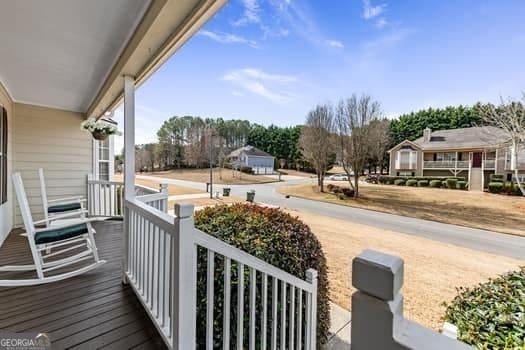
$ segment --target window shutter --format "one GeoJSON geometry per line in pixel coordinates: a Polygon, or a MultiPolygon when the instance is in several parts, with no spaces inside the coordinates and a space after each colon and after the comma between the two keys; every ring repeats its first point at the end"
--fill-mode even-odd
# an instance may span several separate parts
{"type": "Polygon", "coordinates": [[[1,194],[2,192],[1,199],[2,199],[0,204],[7,202],[7,185],[8,181],[7,176],[8,178],[7,165],[7,146],[8,142],[7,138],[8,134],[7,132],[8,128],[7,121],[7,114],[6,110],[2,106],[2,129],[1,127],[2,133],[2,145],[0,145],[2,149],[2,173],[0,177],[2,181],[1,186],[1,194]]]}

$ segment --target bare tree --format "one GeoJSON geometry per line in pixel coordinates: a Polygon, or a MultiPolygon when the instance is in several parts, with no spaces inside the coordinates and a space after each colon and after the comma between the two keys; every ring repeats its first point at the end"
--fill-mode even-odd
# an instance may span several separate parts
{"type": "Polygon", "coordinates": [[[379,166],[381,175],[383,172],[383,164],[391,141],[390,124],[390,120],[386,119],[377,119],[370,122],[369,129],[370,127],[369,138],[370,143],[369,152],[369,158],[373,161],[373,167],[379,166]]]}
{"type": "Polygon", "coordinates": [[[500,106],[496,107],[490,104],[480,107],[480,113],[481,118],[484,123],[500,128],[505,133],[508,138],[508,144],[510,148],[512,160],[511,161],[511,168],[514,172],[514,176],[517,184],[523,196],[525,196],[525,185],[520,181],[519,174],[519,165],[518,161],[520,152],[525,152],[525,92],[522,97],[523,102],[517,101],[512,101],[510,98],[506,104],[502,97],[500,106]]]}
{"type": "Polygon", "coordinates": [[[319,189],[322,193],[324,190],[324,179],[327,169],[330,165],[334,154],[332,141],[333,135],[334,118],[331,106],[327,105],[318,105],[316,108],[309,112],[304,126],[301,131],[301,135],[299,139],[299,144],[304,158],[314,166],[317,175],[319,189]]]}
{"type": "Polygon", "coordinates": [[[354,93],[350,98],[340,101],[337,107],[335,119],[339,157],[343,167],[348,176],[349,182],[354,191],[354,197],[357,198],[359,193],[359,176],[363,170],[367,163],[373,143],[371,123],[379,119],[381,111],[379,102],[373,101],[371,97],[364,94],[358,98],[354,93]],[[352,174],[355,179],[352,181],[352,174]]]}

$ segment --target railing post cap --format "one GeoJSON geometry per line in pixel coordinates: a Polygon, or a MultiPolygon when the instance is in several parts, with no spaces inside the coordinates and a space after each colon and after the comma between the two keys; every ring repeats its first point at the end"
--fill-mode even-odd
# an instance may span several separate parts
{"type": "Polygon", "coordinates": [[[175,205],[174,212],[177,218],[185,218],[192,217],[194,212],[194,205],[191,203],[176,203],[175,205]]]}
{"type": "Polygon", "coordinates": [[[402,259],[396,256],[383,253],[378,251],[370,250],[366,250],[353,259],[352,266],[352,285],[359,290],[365,293],[386,301],[393,300],[403,285],[404,263],[402,259]]]}
{"type": "Polygon", "coordinates": [[[317,279],[318,275],[318,274],[317,270],[311,268],[306,271],[306,280],[311,283],[312,282],[317,279]]]}

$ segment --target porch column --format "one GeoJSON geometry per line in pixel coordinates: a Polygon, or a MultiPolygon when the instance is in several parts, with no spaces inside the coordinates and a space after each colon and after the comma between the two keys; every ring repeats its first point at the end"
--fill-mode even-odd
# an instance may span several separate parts
{"type": "Polygon", "coordinates": [[[135,195],[134,185],[135,181],[135,98],[134,94],[135,86],[134,87],[135,79],[130,76],[124,76],[124,170],[125,168],[124,177],[125,199],[128,200],[133,199],[135,195]]]}
{"type": "Polygon", "coordinates": [[[494,170],[494,174],[495,174],[499,173],[497,172],[498,168],[498,161],[499,157],[498,159],[499,153],[497,148],[495,152],[494,170]]]}

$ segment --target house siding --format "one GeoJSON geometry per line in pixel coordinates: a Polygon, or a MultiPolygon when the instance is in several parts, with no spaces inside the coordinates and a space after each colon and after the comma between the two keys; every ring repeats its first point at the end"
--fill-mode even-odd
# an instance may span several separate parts
{"type": "Polygon", "coordinates": [[[264,157],[250,156],[246,156],[246,164],[252,168],[256,174],[269,174],[273,173],[274,165],[274,158],[272,157],[264,157]]]}
{"type": "Polygon", "coordinates": [[[11,178],[13,167],[13,133],[14,105],[8,92],[0,81],[0,105],[6,109],[8,126],[7,165],[8,174],[7,189],[7,202],[1,205],[0,206],[0,245],[1,245],[12,228],[13,224],[13,212],[14,208],[13,193],[11,178]]]}
{"type": "MultiPolygon", "coordinates": [[[[15,107],[16,114],[14,120],[14,169],[22,174],[34,221],[43,218],[43,211],[38,172],[38,168],[43,168],[46,180],[47,195],[49,199],[73,196],[86,195],[86,178],[87,174],[93,173],[93,143],[90,135],[80,130],[80,124],[84,118],[83,114],[74,112],[17,103],[15,107]]],[[[15,225],[21,225],[22,221],[18,207],[15,211],[15,225]]]]}

